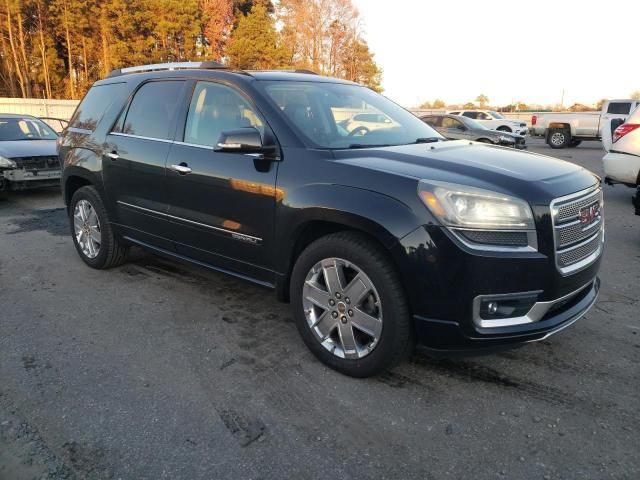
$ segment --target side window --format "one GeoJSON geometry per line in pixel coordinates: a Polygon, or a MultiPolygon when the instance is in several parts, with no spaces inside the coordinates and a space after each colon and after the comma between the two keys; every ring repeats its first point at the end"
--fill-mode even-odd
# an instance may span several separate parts
{"type": "Polygon", "coordinates": [[[70,127],[94,131],[103,115],[117,97],[116,93],[125,85],[121,82],[110,84],[93,86],[84,97],[74,113],[69,123],[70,127]]]}
{"type": "Polygon", "coordinates": [[[629,114],[631,106],[631,102],[610,102],[606,113],[617,114],[621,114],[625,115],[629,114]]]}
{"type": "Polygon", "coordinates": [[[474,119],[478,118],[478,112],[466,111],[468,112],[463,112],[463,116],[474,119]]]}
{"type": "Polygon", "coordinates": [[[492,118],[491,116],[483,112],[477,112],[476,116],[475,118],[479,120],[491,120],[492,118]]]}
{"type": "Polygon", "coordinates": [[[142,85],[135,94],[127,110],[123,113],[124,121],[119,120],[114,128],[115,132],[157,139],[172,139],[175,128],[175,119],[181,92],[184,85],[184,81],[154,81],[142,85]]]}
{"type": "Polygon", "coordinates": [[[455,128],[459,125],[461,125],[460,121],[457,121],[459,120],[448,117],[444,117],[442,121],[442,127],[445,128],[455,128]]]}
{"type": "Polygon", "coordinates": [[[213,146],[217,144],[222,131],[248,127],[254,127],[264,134],[264,125],[256,113],[244,97],[231,88],[224,85],[208,82],[197,82],[191,100],[185,128],[184,141],[192,144],[208,146],[213,146]]]}
{"type": "Polygon", "coordinates": [[[442,122],[442,117],[423,117],[422,120],[429,125],[433,127],[440,127],[442,122]]]}

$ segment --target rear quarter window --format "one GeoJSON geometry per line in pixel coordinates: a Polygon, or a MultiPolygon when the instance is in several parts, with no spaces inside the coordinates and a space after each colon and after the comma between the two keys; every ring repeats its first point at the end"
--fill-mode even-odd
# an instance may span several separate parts
{"type": "Polygon", "coordinates": [[[116,93],[123,88],[124,83],[112,83],[114,84],[97,85],[93,86],[87,93],[75,111],[70,121],[70,127],[94,131],[103,115],[117,97],[116,93]]]}
{"type": "Polygon", "coordinates": [[[616,114],[622,114],[624,115],[629,114],[631,106],[631,102],[611,102],[608,106],[607,113],[616,114]]]}

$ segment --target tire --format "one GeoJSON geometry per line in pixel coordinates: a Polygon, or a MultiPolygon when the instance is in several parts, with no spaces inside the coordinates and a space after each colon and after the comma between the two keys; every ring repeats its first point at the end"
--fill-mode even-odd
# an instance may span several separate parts
{"type": "Polygon", "coordinates": [[[570,147],[574,148],[579,146],[582,142],[581,140],[571,140],[570,145],[570,147]]]}
{"type": "Polygon", "coordinates": [[[505,126],[501,126],[496,129],[498,131],[513,133],[512,129],[509,127],[505,126]]]}
{"type": "Polygon", "coordinates": [[[494,142],[486,138],[481,138],[476,141],[480,143],[490,144],[494,144],[494,142]]]}
{"type": "Polygon", "coordinates": [[[330,367],[344,374],[355,377],[368,377],[382,372],[392,367],[409,354],[413,345],[412,325],[406,296],[397,272],[382,248],[361,234],[353,232],[341,232],[320,238],[306,248],[298,258],[293,269],[290,285],[290,294],[296,326],[304,342],[318,359],[330,367]],[[350,300],[348,295],[357,295],[362,300],[350,300]],[[369,333],[359,329],[361,325],[367,327],[369,333]],[[330,282],[336,288],[327,288],[330,282]],[[336,275],[341,270],[343,277],[336,275]]]}
{"type": "Polygon", "coordinates": [[[74,194],[69,206],[69,215],[72,238],[77,251],[81,258],[88,266],[98,269],[106,269],[118,266],[126,261],[128,246],[124,245],[116,236],[112,228],[102,201],[96,189],[92,186],[85,186],[78,189],[74,194]],[[86,218],[82,219],[83,211],[86,218]],[[78,227],[83,231],[79,234],[78,227]]]}
{"type": "Polygon", "coordinates": [[[553,149],[561,149],[566,148],[570,145],[571,141],[571,136],[568,130],[562,129],[550,129],[547,134],[547,144],[553,149]]]}

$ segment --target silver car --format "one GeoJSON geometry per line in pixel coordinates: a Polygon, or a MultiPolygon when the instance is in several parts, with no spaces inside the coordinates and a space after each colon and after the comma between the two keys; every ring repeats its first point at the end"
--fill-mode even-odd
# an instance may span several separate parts
{"type": "Polygon", "coordinates": [[[0,114],[0,190],[20,190],[31,188],[54,186],[59,185],[60,173],[60,165],[56,149],[56,142],[58,135],[50,126],[37,118],[28,115],[8,114],[0,114]]]}

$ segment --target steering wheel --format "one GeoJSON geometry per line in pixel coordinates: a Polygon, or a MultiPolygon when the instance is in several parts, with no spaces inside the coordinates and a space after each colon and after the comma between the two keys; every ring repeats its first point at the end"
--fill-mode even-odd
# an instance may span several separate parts
{"type": "Polygon", "coordinates": [[[367,135],[370,131],[367,127],[361,126],[359,126],[354,129],[348,133],[348,136],[357,136],[355,135],[363,136],[367,135]]]}

